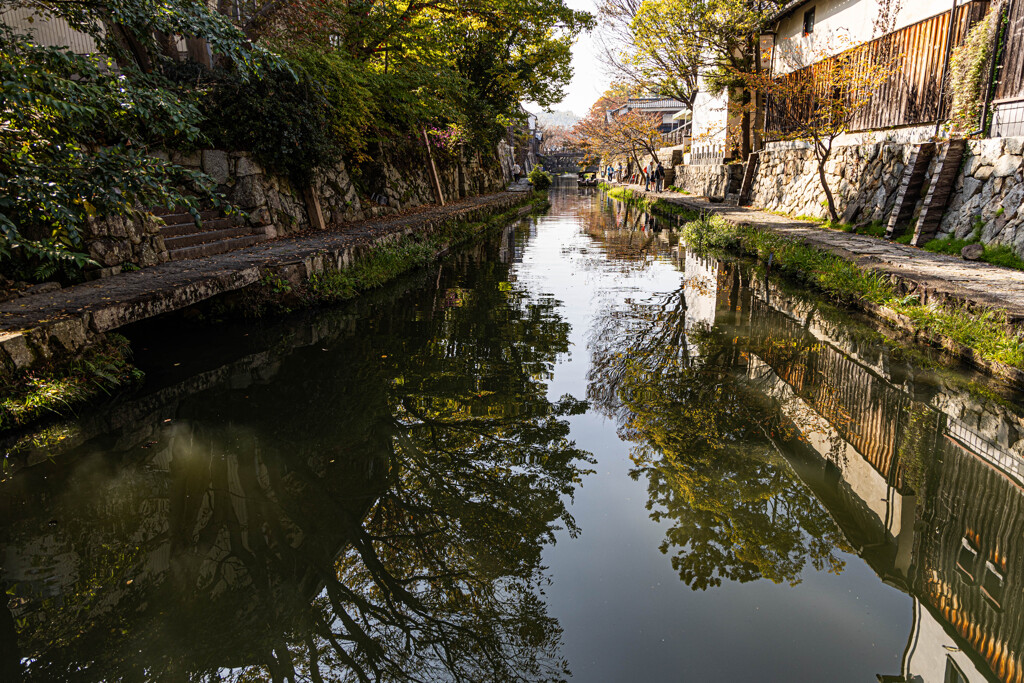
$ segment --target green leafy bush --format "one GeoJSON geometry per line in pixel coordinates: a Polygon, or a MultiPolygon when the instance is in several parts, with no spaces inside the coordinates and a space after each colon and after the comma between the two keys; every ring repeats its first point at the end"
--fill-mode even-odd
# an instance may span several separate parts
{"type": "Polygon", "coordinates": [[[370,95],[360,77],[361,69],[352,67],[339,54],[319,54],[305,52],[299,54],[288,67],[271,70],[258,80],[242,78],[232,72],[218,72],[209,91],[202,99],[207,131],[214,147],[249,151],[268,170],[288,177],[300,185],[309,184],[315,169],[336,166],[344,153],[360,150],[364,141],[359,131],[368,123],[370,95]]]}
{"type": "Polygon", "coordinates": [[[539,165],[535,165],[529,174],[528,179],[535,190],[540,191],[545,191],[553,184],[553,176],[547,172],[539,165]]]}
{"type": "Polygon", "coordinates": [[[983,103],[986,73],[990,60],[994,36],[998,28],[1001,5],[993,5],[983,19],[969,31],[963,43],[954,49],[950,59],[949,72],[949,90],[954,94],[948,126],[951,130],[961,132],[972,132],[983,125],[979,118],[983,103]]]}

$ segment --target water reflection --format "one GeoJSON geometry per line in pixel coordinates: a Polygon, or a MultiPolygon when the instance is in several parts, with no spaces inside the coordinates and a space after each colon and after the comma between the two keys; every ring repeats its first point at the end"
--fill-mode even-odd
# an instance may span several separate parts
{"type": "Polygon", "coordinates": [[[699,256],[677,247],[673,257],[685,275],[679,290],[608,311],[594,326],[590,344],[595,359],[589,377],[588,398],[618,424],[620,436],[633,443],[634,477],[648,480],[650,517],[669,523],[661,548],[686,584],[699,590],[762,578],[797,584],[806,566],[841,573],[844,552],[856,551],[884,581],[914,595],[914,621],[899,674],[879,675],[882,681],[1024,681],[1024,415],[1013,397],[974,387],[962,376],[909,363],[907,353],[879,342],[877,333],[817,301],[791,292],[738,264],[699,256]]]}
{"type": "Polygon", "coordinates": [[[567,325],[558,317],[555,300],[531,298],[507,277],[515,243],[507,234],[411,285],[409,295],[370,301],[373,316],[344,310],[312,320],[315,330],[295,334],[314,344],[294,347],[285,340],[218,373],[221,382],[191,379],[119,408],[121,425],[61,456],[75,464],[56,480],[28,470],[2,490],[2,582],[12,599],[0,623],[19,637],[4,639],[4,680],[196,680],[221,677],[237,680],[562,680],[568,671],[558,655],[560,630],[540,599],[542,548],[559,528],[576,529],[566,506],[589,458],[569,441],[565,418],[585,408],[570,396],[553,403],[546,398],[546,381],[557,357],[567,350],[567,325]]]}
{"type": "Polygon", "coordinates": [[[22,450],[27,467],[0,488],[0,583],[10,599],[0,606],[0,680],[455,680],[480,681],[563,680],[575,662],[585,680],[679,680],[681,670],[699,680],[846,680],[870,670],[882,681],[1021,681],[1024,628],[1024,417],[1019,397],[882,340],[875,329],[747,266],[689,252],[672,231],[602,195],[572,187],[554,196],[555,212],[573,212],[579,223],[526,224],[453,256],[440,267],[345,307],[280,324],[227,326],[198,338],[178,321],[141,335],[140,360],[151,369],[147,392],[69,425],[62,442],[22,450]],[[574,435],[599,454],[601,474],[586,478],[592,458],[572,443],[574,435]],[[580,401],[556,393],[585,390],[593,416],[580,401]],[[563,288],[537,272],[559,270],[563,288]],[[572,651],[572,638],[597,645],[572,651]]]}

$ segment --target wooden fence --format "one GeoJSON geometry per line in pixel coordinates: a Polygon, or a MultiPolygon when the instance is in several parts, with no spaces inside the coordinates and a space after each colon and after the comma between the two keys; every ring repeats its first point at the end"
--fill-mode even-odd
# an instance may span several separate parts
{"type": "MultiPolygon", "coordinates": [[[[952,12],[948,11],[868,42],[812,65],[780,77],[784,79],[810,79],[813,84],[809,91],[824,93],[830,86],[827,75],[841,59],[854,68],[860,65],[865,69],[886,64],[891,73],[875,90],[867,106],[858,107],[848,129],[855,131],[934,123],[947,118],[951,96],[948,92],[943,93],[941,85],[951,22],[953,32],[953,47],[960,45],[971,27],[985,15],[989,0],[972,0],[956,9],[955,18],[951,21],[952,12]]],[[[766,111],[766,130],[770,139],[798,128],[792,123],[795,109],[801,117],[818,105],[814,101],[790,102],[768,97],[766,111]]],[[[782,91],[802,91],[799,87],[787,87],[782,91]]],[[[1015,4],[1024,6],[1024,0],[1015,0],[1015,4]]]]}
{"type": "Polygon", "coordinates": [[[1002,61],[999,79],[994,92],[995,102],[1024,99],[1024,0],[1011,0],[1007,12],[1007,24],[1002,52],[1002,61]]]}

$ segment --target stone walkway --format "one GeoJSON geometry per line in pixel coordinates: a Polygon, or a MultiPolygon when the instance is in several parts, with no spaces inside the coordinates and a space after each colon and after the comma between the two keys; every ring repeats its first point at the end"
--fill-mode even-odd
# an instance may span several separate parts
{"type": "Polygon", "coordinates": [[[799,240],[848,259],[861,266],[898,277],[926,303],[930,300],[949,300],[1005,310],[1010,321],[1016,325],[1024,324],[1024,271],[1000,267],[981,262],[968,261],[959,257],[933,253],[874,237],[843,232],[824,228],[812,222],[799,220],[742,207],[731,206],[673,192],[645,192],[642,185],[618,185],[652,198],[657,198],[698,211],[712,212],[737,225],[748,225],[799,240]]]}
{"type": "Polygon", "coordinates": [[[360,251],[401,234],[430,230],[452,221],[475,221],[525,202],[529,195],[519,192],[503,192],[469,199],[443,207],[428,207],[407,214],[350,224],[335,231],[282,238],[235,251],[199,259],[172,262],[48,292],[29,295],[0,304],[0,362],[7,371],[24,368],[55,353],[76,352],[94,336],[149,317],[183,308],[218,295],[256,283],[267,269],[287,279],[301,278],[328,265],[346,268],[360,251]]]}

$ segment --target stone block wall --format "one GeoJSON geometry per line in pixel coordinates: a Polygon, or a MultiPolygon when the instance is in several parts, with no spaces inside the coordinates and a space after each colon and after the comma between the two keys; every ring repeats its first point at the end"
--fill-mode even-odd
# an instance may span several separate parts
{"type": "MultiPolygon", "coordinates": [[[[1006,244],[1024,257],[1024,137],[970,140],[938,236],[968,237],[980,226],[982,243],[1006,244]]],[[[872,143],[837,147],[826,165],[826,175],[842,220],[853,224],[870,221],[887,221],[893,208],[905,168],[915,145],[905,142],[884,141],[872,143]]],[[[798,216],[826,217],[825,196],[821,186],[813,153],[809,147],[791,144],[774,146],[763,151],[752,188],[751,202],[753,207],[798,216]]],[[[723,196],[722,166],[687,166],[676,167],[676,185],[695,194],[710,196],[723,196]]],[[[929,166],[914,216],[918,213],[937,166],[938,153],[929,166]]],[[[742,170],[738,170],[737,178],[742,179],[742,170]]]]}
{"type": "MultiPolygon", "coordinates": [[[[912,150],[912,145],[889,142],[837,147],[826,165],[826,176],[835,199],[837,210],[847,223],[886,219],[894,204],[905,166],[912,150]]],[[[763,150],[752,188],[751,202],[754,207],[795,215],[826,217],[825,195],[821,187],[816,160],[811,149],[801,146],[763,150]]]]}
{"type": "Polygon", "coordinates": [[[1024,138],[1010,137],[979,140],[970,142],[946,213],[940,226],[939,237],[954,235],[958,238],[966,238],[980,225],[982,242],[1012,246],[1018,254],[1024,255],[1024,214],[1021,205],[1024,200],[1024,176],[1021,171],[1024,160],[1024,138]]]}
{"type": "Polygon", "coordinates": [[[680,165],[674,167],[671,176],[666,175],[666,184],[673,185],[695,195],[710,197],[724,197],[728,194],[738,192],[742,180],[744,167],[738,164],[724,165],[680,165]]]}
{"type": "Polygon", "coordinates": [[[150,213],[143,211],[137,211],[128,216],[117,216],[98,218],[90,218],[84,232],[86,253],[100,265],[99,275],[110,273],[125,263],[131,263],[141,266],[151,266],[168,261],[167,251],[159,232],[160,223],[150,213]]]}
{"type": "MultiPolygon", "coordinates": [[[[317,173],[312,189],[319,200],[324,220],[329,227],[397,212],[412,207],[433,203],[436,199],[429,171],[429,159],[424,150],[396,145],[380,149],[371,160],[352,170],[343,163],[317,173]]],[[[246,153],[220,150],[202,150],[193,152],[158,155],[187,168],[204,172],[212,178],[230,203],[245,212],[247,224],[273,237],[309,229],[311,225],[306,205],[305,188],[296,187],[289,179],[270,173],[246,153]]],[[[121,264],[129,263],[142,267],[167,262],[168,254],[159,231],[161,223],[141,208],[129,218],[109,217],[91,220],[85,232],[86,251],[102,266],[96,275],[102,276],[119,271],[121,264]]],[[[437,152],[435,157],[440,184],[446,202],[503,190],[507,182],[499,155],[463,150],[455,156],[437,152]]]]}

